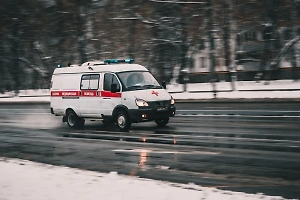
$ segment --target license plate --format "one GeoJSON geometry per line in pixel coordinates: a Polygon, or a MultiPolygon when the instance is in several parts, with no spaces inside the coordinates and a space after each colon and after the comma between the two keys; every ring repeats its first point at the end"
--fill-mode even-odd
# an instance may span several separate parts
{"type": "Polygon", "coordinates": [[[157,111],[167,111],[169,109],[166,107],[160,107],[162,108],[157,108],[157,111]]]}

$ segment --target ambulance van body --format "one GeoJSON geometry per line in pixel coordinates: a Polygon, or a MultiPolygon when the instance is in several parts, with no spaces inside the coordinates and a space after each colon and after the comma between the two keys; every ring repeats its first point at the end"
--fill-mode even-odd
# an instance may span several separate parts
{"type": "Polygon", "coordinates": [[[117,127],[122,131],[130,129],[132,123],[151,121],[155,121],[158,126],[165,126],[169,121],[169,117],[174,117],[176,108],[174,100],[165,88],[165,84],[160,85],[150,72],[144,66],[136,64],[132,64],[132,60],[107,60],[105,61],[97,61],[84,63],[80,66],[75,66],[59,68],[55,68],[51,81],[51,113],[57,116],[63,116],[63,122],[66,122],[70,128],[81,128],[84,124],[86,119],[101,119],[103,123],[116,123],[117,127]]]}

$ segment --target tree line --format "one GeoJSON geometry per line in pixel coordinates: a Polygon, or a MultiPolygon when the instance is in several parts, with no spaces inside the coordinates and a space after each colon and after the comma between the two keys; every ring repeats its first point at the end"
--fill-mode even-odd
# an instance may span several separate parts
{"type": "MultiPolygon", "coordinates": [[[[0,92],[9,91],[17,91],[25,89],[48,88],[53,70],[59,65],[80,64],[89,60],[101,60],[111,58],[134,58],[136,62],[147,66],[154,75],[160,80],[170,81],[178,76],[174,71],[187,68],[192,65],[191,52],[201,48],[204,40],[209,44],[211,65],[210,72],[214,73],[221,59],[229,72],[236,62],[236,44],[231,41],[237,41],[240,27],[253,27],[264,24],[272,24],[271,35],[284,24],[292,29],[292,40],[298,33],[295,28],[299,21],[299,0],[225,0],[105,0],[16,0],[14,1],[3,1],[0,10],[0,80],[0,92]]],[[[279,53],[283,46],[279,44],[277,48],[279,53]]]]}

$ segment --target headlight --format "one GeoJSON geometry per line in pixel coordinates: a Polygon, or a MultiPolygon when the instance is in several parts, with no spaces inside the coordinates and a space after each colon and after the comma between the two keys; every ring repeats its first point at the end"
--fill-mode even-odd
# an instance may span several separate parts
{"type": "Polygon", "coordinates": [[[170,104],[173,105],[175,104],[175,99],[174,101],[173,96],[170,101],[170,104]]]}
{"type": "Polygon", "coordinates": [[[136,99],[135,101],[137,106],[141,107],[145,106],[149,106],[147,102],[141,99],[136,99]]]}

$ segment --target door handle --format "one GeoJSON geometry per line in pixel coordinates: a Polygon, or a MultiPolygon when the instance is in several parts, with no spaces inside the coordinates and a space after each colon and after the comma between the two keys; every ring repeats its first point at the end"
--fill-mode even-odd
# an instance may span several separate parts
{"type": "Polygon", "coordinates": [[[110,98],[104,97],[103,99],[112,99],[110,98]]]}

